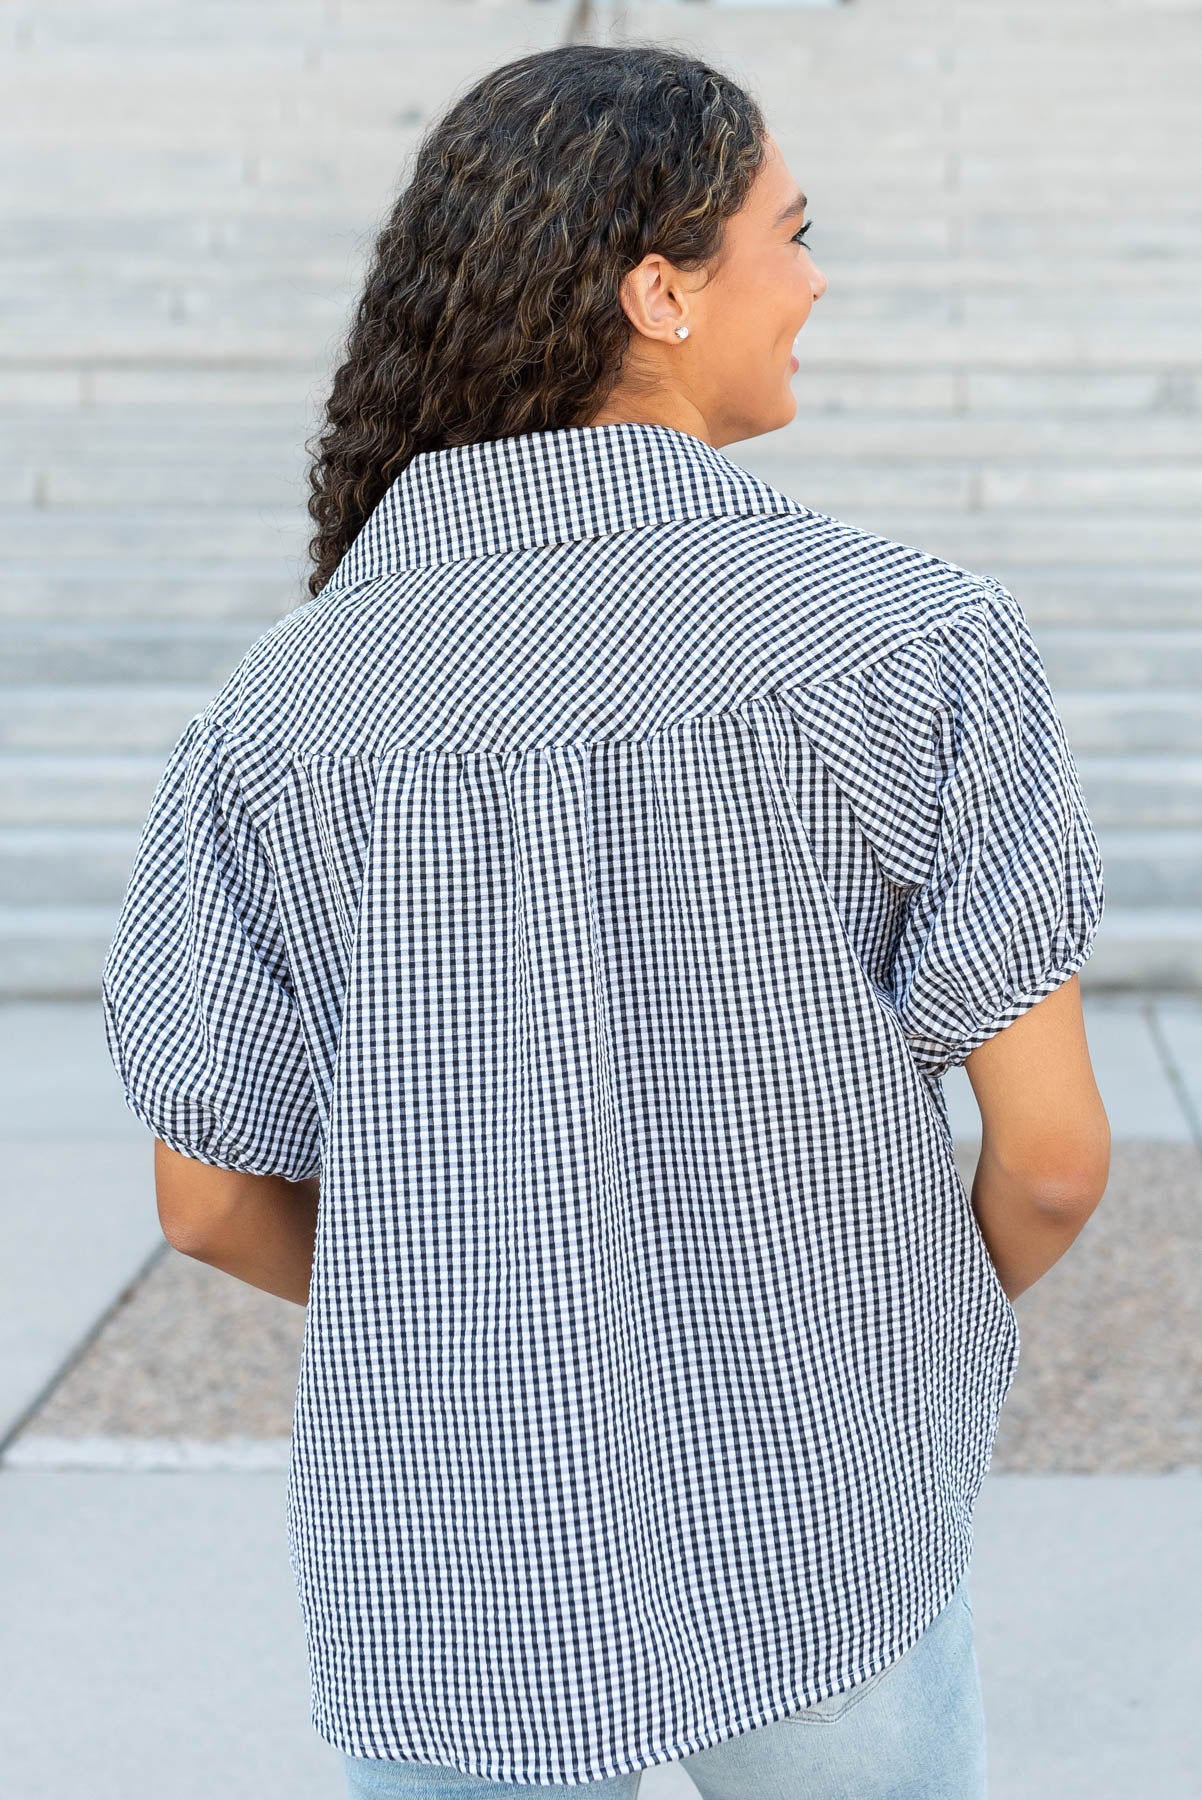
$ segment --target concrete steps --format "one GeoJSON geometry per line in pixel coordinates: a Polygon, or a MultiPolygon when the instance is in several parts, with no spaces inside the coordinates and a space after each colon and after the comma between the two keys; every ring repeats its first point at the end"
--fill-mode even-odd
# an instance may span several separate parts
{"type": "MultiPolygon", "coordinates": [[[[1202,226],[1189,173],[1202,155],[1194,70],[1202,39],[1198,10],[1109,0],[1015,0],[1003,10],[972,0],[857,0],[856,5],[620,4],[597,7],[587,35],[684,41],[750,82],[810,199],[812,249],[830,283],[799,341],[798,414],[788,428],[727,452],[815,509],[999,577],[1023,603],[1056,692],[1101,837],[1107,872],[1106,925],[1083,983],[1202,988],[1202,226]]],[[[511,0],[430,9],[413,0],[266,0],[188,9],[171,0],[66,0],[52,9],[17,0],[0,14],[8,128],[25,148],[27,176],[0,200],[8,256],[0,276],[0,534],[0,994],[93,994],[140,827],[169,746],[262,629],[307,597],[306,457],[375,230],[428,118],[475,72],[566,37],[578,8],[511,0]]]]}

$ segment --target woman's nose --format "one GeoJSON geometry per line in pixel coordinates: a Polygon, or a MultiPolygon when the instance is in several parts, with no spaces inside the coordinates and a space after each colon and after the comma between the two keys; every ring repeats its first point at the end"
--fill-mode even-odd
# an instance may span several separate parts
{"type": "Polygon", "coordinates": [[[812,285],[813,298],[816,300],[820,298],[825,294],[827,287],[827,280],[822,270],[815,268],[816,281],[812,285]]]}

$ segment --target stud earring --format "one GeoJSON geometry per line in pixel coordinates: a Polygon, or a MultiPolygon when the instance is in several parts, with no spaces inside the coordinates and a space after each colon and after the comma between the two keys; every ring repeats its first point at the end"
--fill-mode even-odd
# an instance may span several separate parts
{"type": "Polygon", "coordinates": [[[681,339],[686,338],[689,334],[689,329],[687,325],[678,325],[675,329],[675,334],[681,339]]]}

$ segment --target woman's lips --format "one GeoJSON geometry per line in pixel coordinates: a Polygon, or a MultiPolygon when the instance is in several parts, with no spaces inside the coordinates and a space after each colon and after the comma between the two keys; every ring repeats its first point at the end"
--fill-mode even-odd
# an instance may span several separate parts
{"type": "Polygon", "coordinates": [[[792,371],[797,371],[799,368],[799,361],[796,355],[791,355],[790,359],[792,371]]]}

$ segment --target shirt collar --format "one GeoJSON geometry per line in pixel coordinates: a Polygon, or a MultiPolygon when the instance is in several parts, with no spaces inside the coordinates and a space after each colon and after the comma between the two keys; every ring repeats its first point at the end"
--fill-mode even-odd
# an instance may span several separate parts
{"type": "Polygon", "coordinates": [[[392,483],[335,570],[323,592],[351,586],[410,567],[460,560],[610,534],[669,521],[721,514],[807,513],[801,504],[740,467],[718,449],[691,434],[659,424],[624,422],[532,432],[417,453],[392,483]]]}

